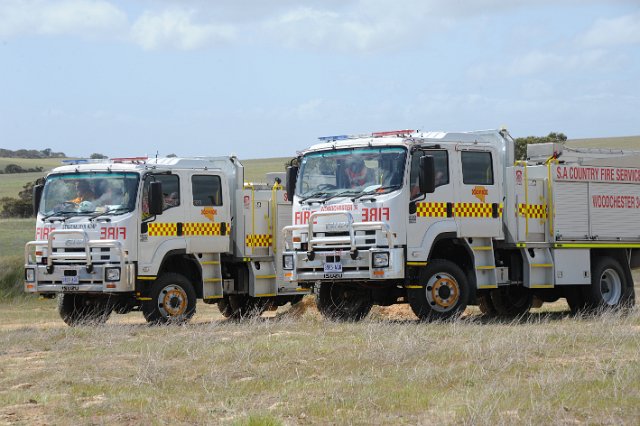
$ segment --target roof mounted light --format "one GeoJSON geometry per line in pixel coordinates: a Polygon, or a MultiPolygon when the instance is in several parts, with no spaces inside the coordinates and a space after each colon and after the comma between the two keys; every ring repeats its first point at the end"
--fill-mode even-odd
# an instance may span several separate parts
{"type": "Polygon", "coordinates": [[[343,140],[349,139],[349,135],[338,135],[334,136],[325,136],[317,138],[321,141],[326,142],[334,141],[343,140]]]}
{"type": "Polygon", "coordinates": [[[112,158],[110,159],[112,163],[121,163],[140,164],[145,163],[148,159],[149,158],[145,156],[143,157],[126,157],[112,158]]]}
{"type": "Polygon", "coordinates": [[[373,137],[379,137],[390,136],[403,137],[416,132],[416,130],[406,129],[401,130],[386,131],[380,132],[375,132],[370,135],[373,137]]]}

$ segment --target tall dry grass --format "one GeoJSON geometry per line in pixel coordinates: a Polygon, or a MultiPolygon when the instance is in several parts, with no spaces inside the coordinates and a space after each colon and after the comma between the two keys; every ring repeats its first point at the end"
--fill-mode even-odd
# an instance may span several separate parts
{"type": "Polygon", "coordinates": [[[637,309],[626,315],[615,313],[577,319],[566,313],[538,313],[511,321],[487,321],[473,311],[461,321],[425,324],[410,320],[391,320],[378,313],[357,324],[325,321],[311,308],[291,314],[280,312],[274,317],[241,322],[224,321],[213,307],[199,306],[195,324],[184,326],[148,327],[138,315],[117,316],[104,326],[68,328],[56,318],[51,301],[40,304],[24,301],[0,311],[0,411],[0,422],[47,423],[132,423],[327,424],[637,424],[640,414],[640,314],[637,309]]]}

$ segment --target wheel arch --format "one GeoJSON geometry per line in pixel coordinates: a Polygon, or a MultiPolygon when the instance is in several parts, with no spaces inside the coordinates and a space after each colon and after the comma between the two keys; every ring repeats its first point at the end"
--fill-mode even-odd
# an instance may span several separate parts
{"type": "Polygon", "coordinates": [[[195,290],[197,298],[202,298],[203,294],[202,277],[202,272],[200,264],[193,255],[186,253],[186,250],[182,249],[175,250],[172,250],[166,253],[163,259],[160,267],[158,271],[158,276],[169,272],[178,273],[186,277],[192,284],[195,290]]]}
{"type": "Polygon", "coordinates": [[[634,281],[631,271],[633,256],[633,252],[628,249],[591,249],[590,256],[591,267],[592,271],[595,263],[599,258],[610,257],[618,261],[624,272],[627,285],[624,291],[628,296],[635,300],[634,281]]]}

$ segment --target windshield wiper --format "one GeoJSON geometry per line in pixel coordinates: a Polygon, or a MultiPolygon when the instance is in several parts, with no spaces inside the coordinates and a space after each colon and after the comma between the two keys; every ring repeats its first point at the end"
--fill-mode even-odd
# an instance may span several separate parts
{"type": "Polygon", "coordinates": [[[48,220],[51,218],[54,218],[50,220],[51,222],[55,221],[53,219],[58,219],[64,222],[65,221],[70,217],[69,215],[76,213],[78,213],[74,211],[60,211],[56,212],[53,212],[44,216],[42,219],[43,221],[48,220]],[[60,216],[59,218],[57,217],[60,216]]]}
{"type": "Polygon", "coordinates": [[[96,212],[96,214],[89,217],[90,221],[104,215],[112,214],[119,211],[126,211],[130,210],[126,207],[116,207],[118,208],[109,209],[105,211],[101,212],[96,212]]]}
{"type": "Polygon", "coordinates": [[[329,194],[325,191],[317,191],[305,197],[300,200],[300,203],[303,203],[308,200],[314,198],[318,198],[320,197],[329,194]]]}
{"type": "Polygon", "coordinates": [[[398,184],[396,185],[383,186],[367,191],[363,192],[357,195],[350,200],[354,201],[363,197],[367,196],[376,195],[389,192],[399,188],[403,185],[398,184]]]}
{"type": "Polygon", "coordinates": [[[347,195],[350,193],[353,195],[357,193],[358,192],[352,189],[348,189],[343,191],[335,193],[324,199],[323,200],[324,203],[334,198],[336,198],[342,196],[347,195]]]}

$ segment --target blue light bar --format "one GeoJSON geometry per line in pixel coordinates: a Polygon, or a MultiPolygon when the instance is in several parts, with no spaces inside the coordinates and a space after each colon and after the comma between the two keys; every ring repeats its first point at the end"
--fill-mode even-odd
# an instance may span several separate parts
{"type": "Polygon", "coordinates": [[[324,142],[333,141],[344,140],[349,139],[349,135],[338,135],[334,136],[325,136],[317,138],[319,139],[319,140],[324,142]]]}

